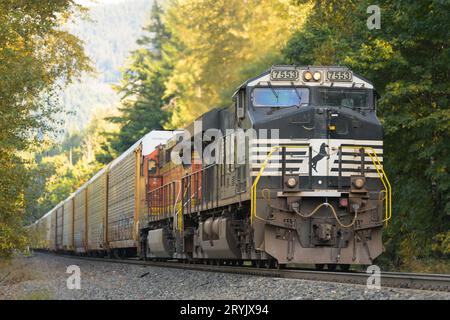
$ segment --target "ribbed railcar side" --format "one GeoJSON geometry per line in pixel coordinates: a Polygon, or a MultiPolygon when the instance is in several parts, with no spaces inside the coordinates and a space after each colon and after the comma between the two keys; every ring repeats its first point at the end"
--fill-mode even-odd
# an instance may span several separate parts
{"type": "Polygon", "coordinates": [[[57,206],[56,213],[56,249],[58,250],[62,250],[63,248],[63,223],[64,219],[63,214],[64,216],[64,211],[63,204],[60,204],[58,208],[57,206]]]}
{"type": "Polygon", "coordinates": [[[50,250],[51,246],[52,232],[51,225],[52,215],[51,213],[46,216],[44,226],[45,230],[45,234],[46,244],[45,249],[46,249],[50,250]]]}
{"type": "Polygon", "coordinates": [[[105,250],[105,226],[107,205],[106,201],[107,197],[107,173],[106,169],[102,169],[88,184],[87,189],[87,200],[88,234],[88,250],[105,250]]]}
{"type": "Polygon", "coordinates": [[[85,187],[81,187],[76,193],[74,199],[74,247],[75,251],[81,253],[86,252],[86,244],[87,246],[86,239],[86,192],[85,187]]]}
{"type": "Polygon", "coordinates": [[[56,229],[57,219],[56,210],[54,209],[52,209],[50,215],[50,221],[49,240],[49,249],[53,251],[57,250],[56,249],[56,229]]]}
{"type": "Polygon", "coordinates": [[[73,206],[74,197],[72,196],[65,200],[64,205],[63,228],[63,249],[67,251],[72,251],[74,247],[73,240],[73,216],[74,204],[73,206]]]}
{"type": "Polygon", "coordinates": [[[46,226],[47,222],[46,218],[41,218],[41,219],[37,221],[36,226],[37,238],[36,248],[41,249],[46,249],[48,245],[47,240],[47,230],[46,226]]]}
{"type": "Polygon", "coordinates": [[[135,207],[136,179],[136,156],[135,152],[131,152],[109,168],[108,178],[108,235],[107,233],[109,247],[114,248],[127,248],[136,246],[133,236],[133,231],[135,207]]]}

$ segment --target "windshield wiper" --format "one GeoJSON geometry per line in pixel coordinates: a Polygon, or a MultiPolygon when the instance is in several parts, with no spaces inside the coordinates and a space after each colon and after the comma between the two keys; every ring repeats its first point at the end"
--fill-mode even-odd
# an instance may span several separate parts
{"type": "Polygon", "coordinates": [[[276,98],[278,103],[278,101],[279,97],[275,90],[271,84],[271,82],[269,81],[267,82],[269,87],[276,98]]]}
{"type": "Polygon", "coordinates": [[[291,82],[291,86],[293,87],[296,94],[299,100],[301,106],[301,104],[302,98],[300,94],[297,89],[297,87],[293,84],[295,83],[291,82]]]}

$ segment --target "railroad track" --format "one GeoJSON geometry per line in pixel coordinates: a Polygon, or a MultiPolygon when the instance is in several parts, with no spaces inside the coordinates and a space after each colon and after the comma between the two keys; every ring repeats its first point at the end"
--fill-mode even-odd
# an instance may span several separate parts
{"type": "MultiPolygon", "coordinates": [[[[370,275],[364,272],[351,271],[347,272],[325,271],[321,271],[309,269],[274,269],[258,268],[247,266],[234,266],[214,265],[195,263],[184,263],[177,261],[167,261],[163,262],[153,261],[144,261],[133,258],[125,259],[117,259],[90,257],[66,255],[58,255],[70,258],[104,262],[127,264],[146,266],[153,266],[167,268],[173,268],[212,272],[218,272],[281,278],[302,279],[307,280],[320,281],[366,285],[370,275]]],[[[450,275],[444,274],[413,273],[395,272],[385,272],[381,271],[381,287],[391,287],[413,289],[443,291],[450,292],[450,275]]]]}

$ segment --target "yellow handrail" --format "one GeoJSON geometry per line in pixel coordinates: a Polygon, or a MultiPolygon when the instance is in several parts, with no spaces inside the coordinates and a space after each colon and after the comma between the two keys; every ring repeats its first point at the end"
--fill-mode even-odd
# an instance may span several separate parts
{"type": "Polygon", "coordinates": [[[392,215],[392,188],[390,183],[377,155],[373,147],[351,146],[343,146],[340,148],[355,149],[362,149],[368,154],[372,161],[378,174],[380,179],[382,182],[385,189],[383,190],[386,192],[385,203],[385,218],[381,221],[387,223],[391,219],[392,215]]]}
{"type": "MultiPolygon", "coordinates": [[[[382,181],[387,196],[385,198],[385,218],[381,221],[386,222],[391,219],[392,215],[392,190],[391,185],[375,151],[372,147],[352,146],[341,146],[341,149],[363,149],[365,153],[369,155],[373,163],[381,181],[382,181]]],[[[273,153],[283,147],[290,148],[309,148],[309,146],[303,145],[280,145],[278,146],[273,146],[268,154],[257,175],[252,185],[250,197],[251,201],[250,221],[253,225],[253,217],[261,219],[257,215],[256,211],[256,207],[257,185],[259,181],[261,176],[265,169],[269,160],[273,153]]]]}

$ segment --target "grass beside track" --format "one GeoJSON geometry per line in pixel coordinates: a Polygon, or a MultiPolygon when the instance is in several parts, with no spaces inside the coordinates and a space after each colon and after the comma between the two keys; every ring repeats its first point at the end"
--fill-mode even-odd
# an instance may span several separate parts
{"type": "MultiPolygon", "coordinates": [[[[43,279],[45,277],[43,275],[30,267],[27,261],[27,255],[20,255],[16,258],[6,259],[0,259],[0,286],[16,285],[23,282],[43,279]]],[[[49,290],[43,289],[39,289],[23,294],[24,295],[19,294],[12,299],[20,300],[48,300],[53,299],[53,294],[49,290]]]]}

